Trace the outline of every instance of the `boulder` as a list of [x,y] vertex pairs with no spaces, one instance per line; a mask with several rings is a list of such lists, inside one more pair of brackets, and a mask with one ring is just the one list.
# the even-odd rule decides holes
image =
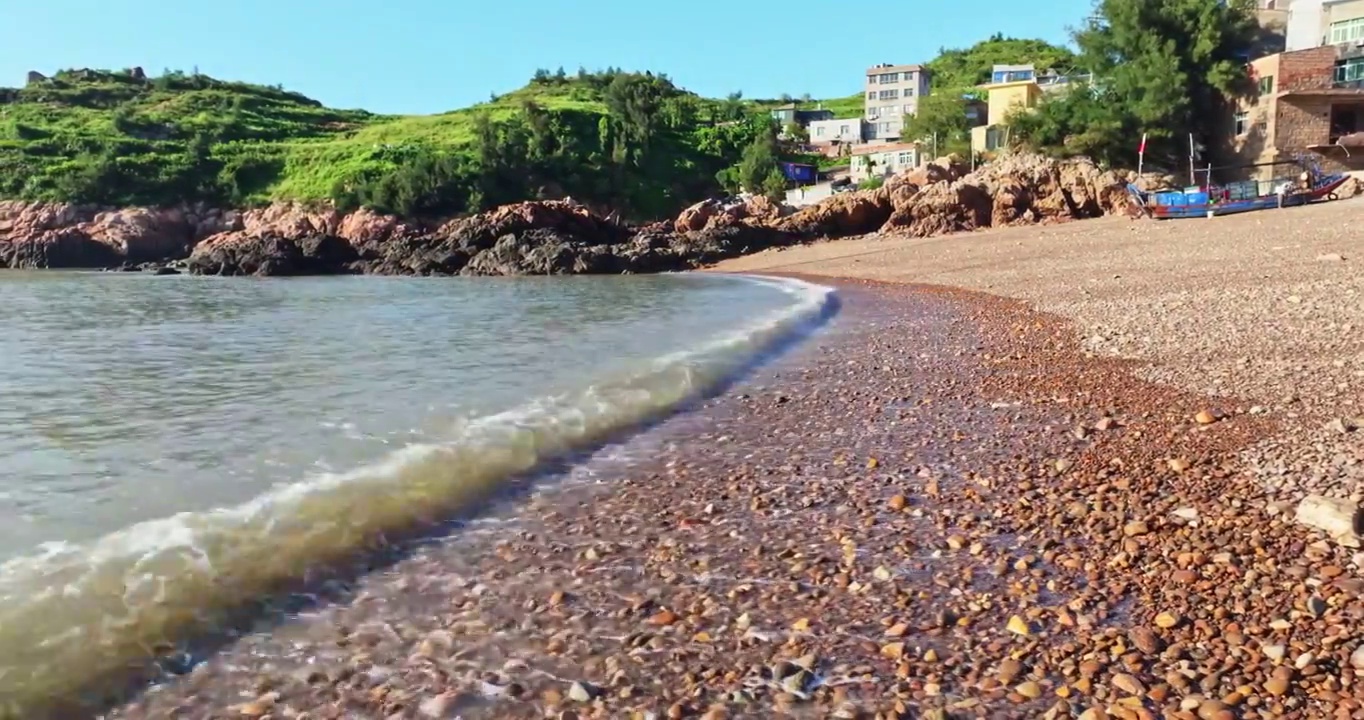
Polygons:
[[493,246],[476,254],[461,270],[461,274],[492,276],[590,274],[620,273],[623,269],[619,258],[612,253],[609,247],[598,244],[584,244],[551,228],[534,228],[518,233],[509,233],[497,239]]
[[190,273],[205,275],[228,275],[285,276],[352,273],[358,256],[352,245],[344,239],[331,235],[312,235],[296,238],[273,235],[250,235],[240,232],[230,232],[208,238],[196,246],[187,263]]
[[792,208],[761,195],[751,195],[738,202],[727,204],[715,199],[706,200],[686,208],[678,215],[673,224],[673,230],[678,233],[686,233],[699,232],[715,225],[729,225],[745,221],[756,224],[770,224],[791,214]]
[[970,167],[958,156],[954,154],[935,159],[914,170],[893,176],[885,182],[884,187],[893,189],[905,185],[912,185],[920,188],[929,185],[941,182],[952,182],[968,174]]
[[451,221],[436,230],[435,235],[453,240],[462,249],[473,254],[490,249],[504,237],[534,230],[553,230],[557,236],[585,244],[611,244],[627,239],[629,230],[618,223],[610,222],[593,213],[586,207],[570,200],[523,202],[496,208],[487,212]]
[[994,203],[985,187],[963,180],[950,183],[939,183],[928,186],[898,205],[880,229],[920,237],[971,230],[990,226],[994,215]]
[[875,232],[889,219],[894,209],[891,200],[891,191],[881,188],[874,190],[856,191],[836,194],[816,204],[804,207],[777,223],[776,227],[787,232],[810,237],[843,237]]
[[704,229],[723,209],[723,204],[717,200],[708,199],[686,208],[678,215],[673,224],[674,231],[679,233],[694,232]]

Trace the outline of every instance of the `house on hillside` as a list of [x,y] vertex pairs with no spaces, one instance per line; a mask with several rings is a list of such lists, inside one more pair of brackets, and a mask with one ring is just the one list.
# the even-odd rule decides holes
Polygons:
[[996,150],[1006,145],[1007,135],[1005,123],[1009,114],[1017,109],[1034,107],[1042,95],[1042,88],[1037,79],[1033,65],[996,65],[992,73],[992,81],[979,88],[986,93],[987,114],[985,123],[973,128],[971,132],[971,147],[977,153]]
[[[1226,119],[1227,133],[1217,152],[1217,164],[1238,166],[1292,161],[1299,153],[1314,157],[1326,172],[1364,171],[1364,53],[1353,52],[1353,48],[1327,45],[1272,55],[1252,61],[1251,70],[1259,91],[1254,97],[1238,101]],[[1275,167],[1248,167],[1230,180],[1269,179],[1276,175]]]
[[921,165],[920,147],[918,143],[889,143],[891,144],[869,145],[856,148],[851,153],[850,178],[854,183],[859,183],[872,177],[887,177],[898,173],[910,171]]
[[1070,75],[1051,70],[1037,72],[1032,64],[1019,65],[995,65],[992,71],[992,81],[979,87],[987,95],[985,122],[972,128],[971,135],[971,147],[977,153],[997,150],[1007,145],[1007,129],[1005,124],[1009,115],[1017,110],[1033,108],[1047,94],[1065,91],[1079,83],[1088,82],[1091,78],[1088,74]]
[[829,157],[836,157],[842,154],[847,146],[863,143],[866,138],[868,124],[862,118],[845,118],[813,121],[806,127],[809,145],[814,151]]
[[783,128],[792,124],[805,127],[814,122],[832,119],[834,115],[832,111],[819,107],[808,109],[801,109],[798,103],[792,102],[773,108],[770,113],[771,117],[779,123]]
[[901,65],[879,64],[867,69],[865,73],[864,94],[864,117],[868,124],[866,140],[884,142],[900,140],[905,116],[917,114],[919,98],[929,93],[930,71],[918,64]]

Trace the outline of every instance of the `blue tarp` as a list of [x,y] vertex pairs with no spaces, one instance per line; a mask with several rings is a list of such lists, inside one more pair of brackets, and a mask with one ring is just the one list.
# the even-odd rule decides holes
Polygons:
[[781,163],[780,166],[785,177],[790,180],[803,183],[812,183],[816,182],[818,175],[817,168],[812,165],[792,163]]

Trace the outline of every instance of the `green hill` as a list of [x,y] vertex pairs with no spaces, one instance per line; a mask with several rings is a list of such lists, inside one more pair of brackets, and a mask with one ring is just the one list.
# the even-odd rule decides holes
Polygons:
[[138,71],[67,70],[17,89],[0,88],[0,199],[48,200],[121,205],[200,201],[230,205],[249,205],[281,200],[333,200],[346,207],[365,206],[403,214],[467,212],[552,192],[607,205],[636,217],[659,217],[721,190],[747,147],[769,129],[765,105],[736,98],[712,101],[677,88],[666,76],[610,70],[572,75],[539,71],[527,87],[469,108],[431,116],[391,116],[327,108],[305,96],[278,88],[217,80],[204,75],[172,72],[150,79]]
[[[538,72],[526,87],[465,109],[430,116],[388,116],[328,108],[303,95],[278,88],[219,80],[196,73],[168,72],[152,79],[137,71],[73,70],[31,80],[24,88],[0,88],[0,199],[47,200],[115,205],[168,204],[190,201],[239,206],[286,200],[331,200],[344,207],[365,206],[406,215],[462,213],[533,197],[565,194],[640,218],[661,217],[722,190],[732,190],[741,177],[744,151],[771,131],[767,111],[791,98],[777,100],[707,99],[676,87],[666,76],[609,69],[601,72]],[[991,62],[1037,60],[1044,66],[1068,61],[1068,51],[1039,42],[995,37],[965,50],[946,50],[928,65],[937,72],[935,89],[979,81]],[[824,106],[840,117],[859,117],[864,102],[860,93],[826,100],[801,99],[804,107]],[[786,152],[781,159],[816,161]],[[747,168],[771,167],[755,160]]]

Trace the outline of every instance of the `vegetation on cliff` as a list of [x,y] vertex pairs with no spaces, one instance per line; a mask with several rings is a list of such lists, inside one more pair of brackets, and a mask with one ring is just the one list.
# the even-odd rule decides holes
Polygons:
[[771,124],[762,105],[735,96],[721,101],[702,98],[676,87],[666,76],[609,69],[602,72],[539,72],[527,87],[470,108],[433,116],[377,116],[366,112],[330,109],[309,98],[277,88],[222,81],[195,73],[169,72],[151,79],[138,72],[66,71],[19,89],[0,89],[0,198],[84,202],[113,205],[164,204],[193,200],[230,205],[251,205],[277,200],[332,200],[344,207],[364,206],[401,214],[454,214],[538,196],[567,194],[582,201],[610,206],[634,217],[661,217],[720,190],[732,177],[749,145],[765,143]]
[[993,66],[999,64],[1032,64],[1039,70],[1054,69],[1064,71],[1072,67],[1076,58],[1070,49],[1038,39],[1011,38],[998,33],[967,48],[957,49],[940,49],[938,56],[925,65],[931,74],[933,93],[946,95],[984,97],[978,86],[990,81]]

